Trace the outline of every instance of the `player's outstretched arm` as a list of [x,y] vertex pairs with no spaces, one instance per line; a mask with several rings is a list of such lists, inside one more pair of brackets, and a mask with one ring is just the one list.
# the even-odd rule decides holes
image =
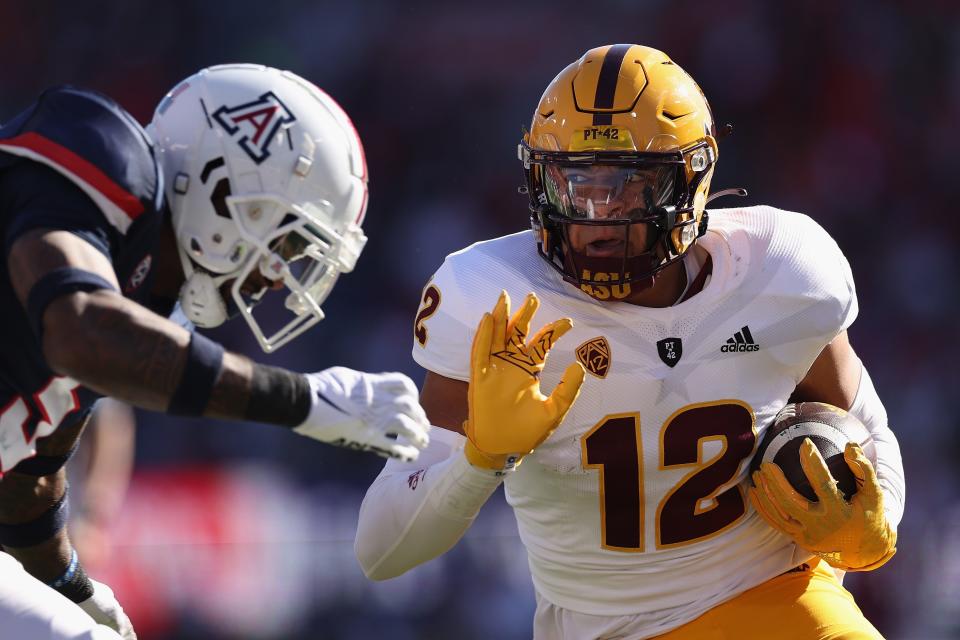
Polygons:
[[[38,229],[24,233],[13,243],[8,258],[8,269],[19,299],[39,336],[46,361],[53,370],[99,392],[140,407],[180,414],[251,420],[287,426],[301,434],[321,441],[403,459],[412,459],[427,442],[427,425],[413,383],[401,374],[367,374],[338,367],[306,375],[252,363],[118,295],[118,284],[109,259],[85,241],[70,232]],[[83,606],[97,620],[107,620],[129,640],[135,636],[110,589],[91,580],[77,560],[64,526],[67,500],[63,468],[51,471],[9,472],[0,485],[0,527],[5,527],[4,546],[32,574]],[[60,430],[37,444],[38,453],[64,457],[79,434],[79,428]]]
[[[514,470],[523,456],[531,452],[559,425],[578,393],[585,373],[578,363],[570,367],[550,397],[540,393],[539,376],[552,344],[571,326],[568,318],[549,323],[528,341],[529,326],[538,305],[535,295],[528,296],[520,310],[511,318],[508,295],[503,293],[492,313],[484,314],[472,344],[470,385],[428,372],[421,396],[432,423],[447,430],[435,430],[431,444],[415,466],[389,462],[369,489],[362,504],[355,546],[356,554],[367,577],[378,580],[392,578],[449,550],[463,535],[504,476]],[[457,433],[461,425],[469,440]]]
[[[478,512],[502,481],[502,476],[490,471],[473,468],[463,455],[464,437],[447,429],[437,428],[431,432],[431,441],[415,463],[389,460],[369,488],[361,505],[355,544],[355,553],[366,576],[374,580],[384,580],[401,575],[409,570],[445,553],[457,543],[473,522]],[[451,380],[455,384],[466,384]]]
[[19,298],[41,336],[45,359],[56,372],[70,377],[96,391],[143,408],[183,415],[198,415],[270,423],[290,427],[302,435],[344,447],[375,452],[383,456],[412,459],[427,442],[427,426],[413,383],[401,374],[366,374],[339,367],[305,375],[257,364],[175,324],[117,293],[119,289],[113,269],[106,257],[87,242],[69,232],[38,229],[17,238],[9,255],[9,269]]

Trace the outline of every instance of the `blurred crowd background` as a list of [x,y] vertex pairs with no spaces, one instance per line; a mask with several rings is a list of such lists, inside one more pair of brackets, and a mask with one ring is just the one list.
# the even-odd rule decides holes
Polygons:
[[[594,45],[633,41],[663,49],[700,82],[720,123],[732,123],[736,132],[722,142],[715,187],[747,186],[751,196],[725,206],[763,203],[811,214],[834,235],[852,263],[862,309],[850,338],[871,372],[902,445],[909,495],[897,556],[881,571],[845,579],[867,615],[889,639],[934,640],[960,637],[960,426],[954,404],[960,384],[958,257],[960,171],[960,4],[953,0],[816,2],[611,0],[537,2],[252,1],[78,2],[0,0],[0,122],[14,115],[50,84],[69,83],[101,89],[146,123],[159,99],[182,78],[212,63],[247,61],[292,69],[325,89],[349,111],[366,146],[371,183],[367,246],[355,273],[343,277],[326,305],[327,319],[292,346],[265,358],[242,321],[214,333],[228,347],[305,372],[339,364],[367,370],[399,370],[423,379],[410,356],[413,320],[422,287],[446,254],[476,241],[524,229],[528,223],[515,147],[543,89],[558,71]],[[120,465],[90,480],[89,498],[77,509],[77,538],[92,574],[114,586],[144,640],[164,639],[529,638],[534,602],[526,561],[510,509],[496,495],[455,551],[398,579],[378,585],[365,580],[353,556],[353,537],[361,496],[382,465],[377,458],[314,444],[275,428],[172,418],[136,412],[136,435],[122,409],[102,419],[106,464]],[[133,472],[125,495],[124,448],[133,450]]]

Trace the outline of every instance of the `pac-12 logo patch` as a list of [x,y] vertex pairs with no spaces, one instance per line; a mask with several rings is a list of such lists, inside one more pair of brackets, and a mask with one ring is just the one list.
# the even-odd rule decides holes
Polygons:
[[587,372],[599,378],[605,378],[609,370],[611,359],[611,350],[609,344],[605,338],[600,336],[587,341],[577,347],[576,352],[577,359],[585,368]]
[[235,106],[222,106],[212,113],[212,117],[258,165],[271,155],[269,148],[279,129],[296,121],[296,118],[277,96],[269,90],[254,101]]
[[674,367],[679,361],[682,355],[682,341],[678,338],[666,338],[657,342],[658,353],[662,361],[670,367]]

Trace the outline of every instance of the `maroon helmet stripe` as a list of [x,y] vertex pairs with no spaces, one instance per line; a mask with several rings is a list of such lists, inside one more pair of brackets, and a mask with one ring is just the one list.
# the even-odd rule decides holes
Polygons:
[[[612,45],[605,55],[599,76],[593,109],[612,109],[621,65],[628,51],[633,46],[628,44]],[[593,126],[608,125],[612,124],[612,114],[605,114],[595,113],[593,117]]]

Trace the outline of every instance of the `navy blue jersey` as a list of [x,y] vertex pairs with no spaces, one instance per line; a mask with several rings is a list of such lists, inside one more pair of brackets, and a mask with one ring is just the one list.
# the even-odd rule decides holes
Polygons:
[[164,218],[162,176],[148,137],[138,123],[111,99],[93,92],[68,87],[48,89],[33,105],[0,128],[0,238],[3,256],[0,272],[0,474],[34,453],[34,440],[85,416],[98,396],[68,378],[56,376],[45,363],[40,343],[12,287],[7,260],[11,246],[28,230],[40,228],[68,230],[91,244],[111,261],[123,294],[165,315],[171,311],[149,303],[154,253]]

